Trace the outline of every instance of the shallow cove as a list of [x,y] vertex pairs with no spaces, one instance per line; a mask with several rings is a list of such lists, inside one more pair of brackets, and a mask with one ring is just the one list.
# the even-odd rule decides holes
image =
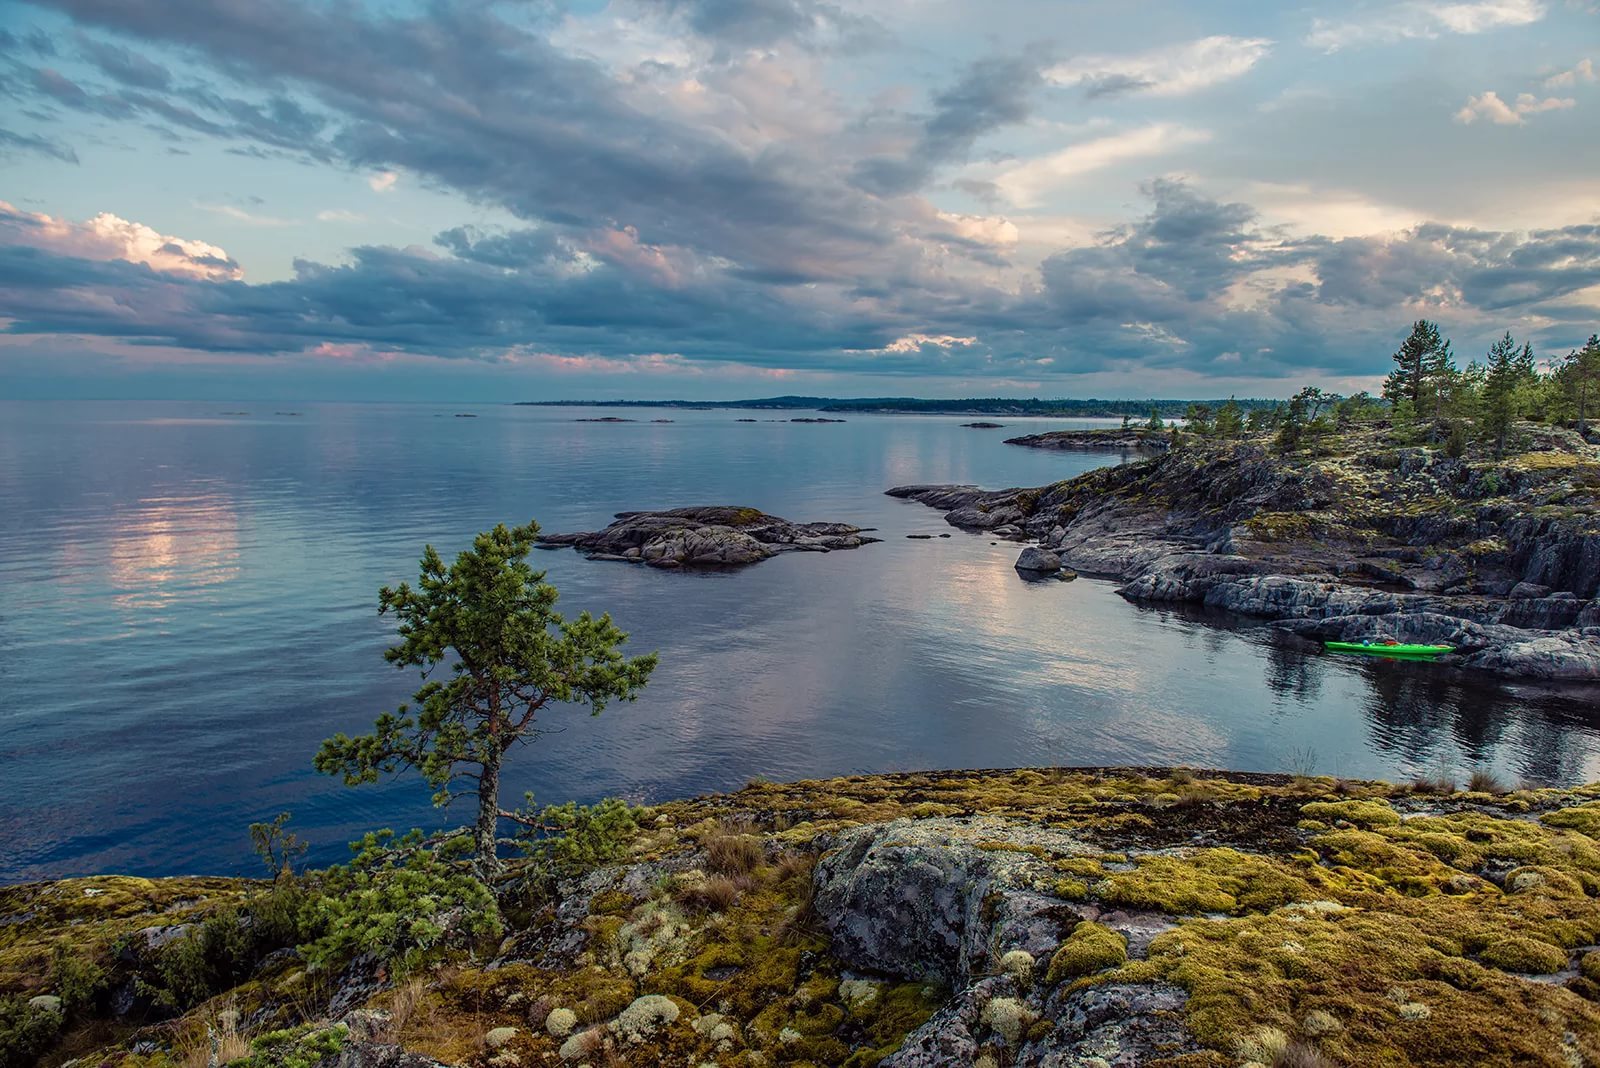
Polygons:
[[[617,511],[707,503],[747,505],[791,519],[874,526],[884,542],[846,553],[786,555],[733,573],[683,574],[588,562],[569,550],[537,554],[570,610],[605,610],[664,662],[640,703],[565,719],[508,767],[506,789],[551,800],[615,793],[652,800],[735,787],[757,774],[777,779],[933,767],[1179,763],[1392,778],[1490,766],[1504,778],[1563,784],[1600,778],[1600,733],[1594,692],[1513,689],[1423,663],[1332,657],[1231,618],[1125,604],[1109,582],[1027,583],[1011,568],[1018,546],[951,530],[932,509],[883,496],[885,487],[921,481],[1035,486],[1120,459],[1115,455],[1027,450],[960,427],[969,417],[851,415],[836,425],[792,424],[765,412],[673,411],[674,423],[574,424],[609,410],[473,407],[474,420],[452,418],[463,406],[219,403],[0,403],[0,763],[9,789],[0,816],[0,881],[108,871],[142,874],[252,871],[244,825],[287,808],[327,862],[360,830],[437,821],[415,781],[351,791],[309,770],[316,742],[337,730],[358,731],[406,697],[415,681],[382,663],[389,625],[375,615],[378,585],[412,577],[424,541],[452,553],[484,526],[534,516],[550,531],[597,529]],[[1008,420],[1021,433],[1114,422]]]

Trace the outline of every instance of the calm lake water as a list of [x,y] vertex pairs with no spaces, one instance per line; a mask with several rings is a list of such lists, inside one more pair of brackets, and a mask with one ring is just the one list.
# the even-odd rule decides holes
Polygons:
[[619,510],[711,503],[750,505],[794,519],[846,521],[878,529],[885,542],[845,553],[787,555],[736,573],[681,574],[585,560],[570,551],[536,553],[569,610],[610,610],[638,651],[659,650],[662,664],[640,700],[592,718],[555,712],[546,725],[565,727],[515,755],[505,777],[510,797],[662,799],[739,786],[756,774],[778,779],[902,769],[1067,764],[1174,764],[1389,777],[1490,766],[1507,779],[1561,784],[1600,777],[1600,715],[1595,692],[1512,688],[1429,665],[1338,660],[1244,622],[1126,604],[1107,582],[1026,583],[1011,568],[1017,547],[950,530],[937,512],[881,493],[902,482],[1040,485],[1118,458],[1027,450],[1002,444],[1005,435],[1093,422],[1014,419],[1004,432],[963,429],[959,418],[850,416],[845,424],[739,423],[775,413],[658,411],[620,413],[674,423],[590,424],[573,419],[617,411],[411,405],[311,405],[111,403],[0,403],[0,881],[113,871],[148,874],[253,872],[245,826],[289,808],[320,862],[344,857],[344,842],[366,829],[438,823],[418,779],[350,790],[310,769],[318,740],[339,730],[356,733],[407,697],[416,679],[383,663],[390,623],[375,613],[378,586],[414,577],[424,542],[450,555],[491,524],[535,517],[549,530],[597,529]]

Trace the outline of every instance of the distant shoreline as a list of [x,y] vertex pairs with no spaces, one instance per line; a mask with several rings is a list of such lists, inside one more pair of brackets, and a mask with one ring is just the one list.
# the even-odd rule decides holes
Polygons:
[[[914,398],[842,398],[788,396],[730,401],[648,400],[565,400],[512,402],[518,406],[642,408],[663,408],[683,410],[758,410],[777,411],[812,410],[833,413],[976,416],[985,415],[1019,418],[1124,418],[1148,419],[1152,412],[1164,419],[1182,418],[1192,403],[1219,407],[1227,400],[1161,399],[1116,400],[1106,399],[1061,399],[967,398],[946,400]],[[1284,402],[1275,399],[1251,398],[1234,400],[1243,411],[1273,408]]]

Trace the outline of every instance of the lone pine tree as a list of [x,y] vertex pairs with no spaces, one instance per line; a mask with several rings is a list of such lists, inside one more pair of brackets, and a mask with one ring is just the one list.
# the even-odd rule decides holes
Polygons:
[[[532,522],[511,529],[501,524],[482,534],[447,567],[431,545],[424,549],[417,588],[405,583],[379,591],[380,614],[396,615],[400,641],[385,651],[385,659],[401,668],[419,667],[424,681],[410,704],[379,717],[372,733],[352,738],[341,733],[323,743],[314,761],[318,771],[342,775],[349,785],[378,781],[380,774],[416,769],[435,791],[434,803],[443,807],[460,794],[476,795],[477,815],[473,831],[477,871],[486,880],[500,869],[496,849],[499,820],[519,817],[499,807],[500,773],[507,751],[541,732],[539,715],[562,704],[585,707],[595,716],[612,700],[633,700],[657,664],[655,654],[627,658],[619,651],[627,637],[605,614],[597,618],[586,612],[569,621],[555,611],[559,591],[525,562],[540,528]],[[448,664],[448,680],[431,677]]]

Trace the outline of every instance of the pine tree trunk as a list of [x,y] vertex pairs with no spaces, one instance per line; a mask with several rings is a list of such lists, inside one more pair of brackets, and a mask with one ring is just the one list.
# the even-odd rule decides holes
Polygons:
[[499,773],[502,754],[497,751],[483,764],[478,786],[479,809],[474,832],[476,865],[480,878],[487,881],[497,874],[500,869],[497,851]]

